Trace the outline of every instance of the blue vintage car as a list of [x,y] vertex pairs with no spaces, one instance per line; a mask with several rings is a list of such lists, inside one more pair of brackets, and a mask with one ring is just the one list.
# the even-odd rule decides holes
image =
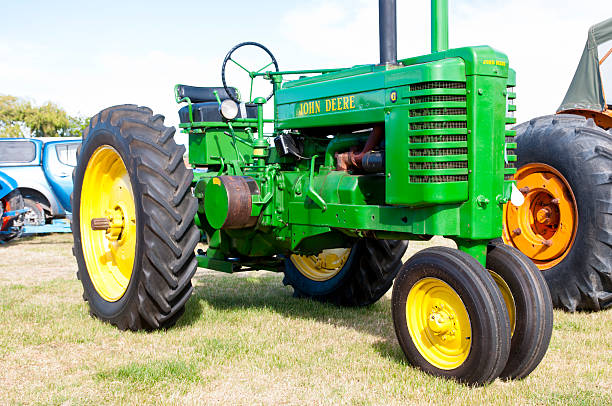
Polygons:
[[43,226],[51,223],[55,219],[67,217],[71,212],[70,196],[73,188],[72,175],[73,170],[76,165],[76,151],[81,142],[81,138],[5,138],[0,140],[0,171],[14,179],[17,183],[16,187],[22,195],[25,207],[28,211],[24,220],[25,226]]

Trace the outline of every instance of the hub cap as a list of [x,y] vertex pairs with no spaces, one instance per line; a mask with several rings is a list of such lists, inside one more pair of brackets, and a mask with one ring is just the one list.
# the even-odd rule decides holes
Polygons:
[[471,327],[468,313],[459,295],[445,282],[436,278],[425,278],[418,281],[409,292],[406,303],[406,317],[409,332],[413,342],[421,355],[431,364],[439,369],[448,370],[459,367],[468,357],[471,346]]
[[320,282],[329,280],[338,274],[344,266],[348,260],[351,250],[350,248],[340,248],[336,249],[328,249],[324,250],[319,254],[314,256],[291,255],[290,260],[303,275],[312,280]]
[[558,171],[546,164],[537,163],[526,165],[520,168],[515,175],[517,186],[526,197],[523,206],[517,207],[509,203],[504,206],[505,223],[503,239],[506,244],[514,246],[525,254],[542,270],[548,269],[561,262],[570,250],[574,241],[578,224],[578,215],[576,201],[568,182]]
[[112,302],[119,300],[128,288],[134,262],[136,239],[136,214],[132,187],[126,167],[118,152],[110,146],[101,146],[92,154],[85,171],[81,193],[80,210],[80,226],[82,250],[90,278],[98,294],[107,301]]

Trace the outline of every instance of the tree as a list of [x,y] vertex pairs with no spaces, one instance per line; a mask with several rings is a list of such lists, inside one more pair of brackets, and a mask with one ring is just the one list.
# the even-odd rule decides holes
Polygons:
[[69,116],[62,108],[51,102],[48,102],[39,107],[31,105],[31,103],[13,96],[0,96],[0,137],[23,137],[27,135],[36,137],[45,136],[55,137],[58,136],[81,136],[82,132],[89,122],[89,118]]
[[25,128],[25,112],[28,108],[24,103],[24,102],[15,97],[6,95],[8,96],[0,96],[0,137],[21,137]]

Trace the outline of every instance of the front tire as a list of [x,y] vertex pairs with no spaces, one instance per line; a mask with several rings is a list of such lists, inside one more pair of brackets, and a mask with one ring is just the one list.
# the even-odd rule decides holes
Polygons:
[[500,242],[493,242],[488,245],[486,267],[498,286],[500,290],[510,317],[511,331],[511,343],[509,359],[504,369],[500,375],[501,379],[521,379],[526,377],[539,365],[547,350],[551,338],[553,326],[553,313],[551,297],[545,281],[540,271],[530,259],[513,247],[505,245]]
[[[190,190],[192,171],[185,168],[182,159],[185,149],[174,142],[174,128],[164,127],[162,116],[155,115],[147,108],[129,105],[107,108],[92,118],[85,134],[74,176],[73,219],[74,252],[78,265],[77,275],[84,288],[84,299],[89,302],[90,310],[93,315],[122,329],[148,330],[171,327],[184,311],[184,307],[192,292],[191,279],[197,267],[194,250],[199,238],[199,232],[193,223],[197,206]],[[109,226],[105,229],[94,229],[93,223],[101,221]]]
[[508,359],[510,347],[510,329],[508,315],[501,294],[491,277],[480,263],[469,255],[457,250],[444,247],[433,247],[421,251],[410,258],[402,268],[394,283],[392,299],[392,313],[395,330],[400,346],[411,364],[432,375],[450,378],[472,385],[481,385],[493,381],[502,371]]

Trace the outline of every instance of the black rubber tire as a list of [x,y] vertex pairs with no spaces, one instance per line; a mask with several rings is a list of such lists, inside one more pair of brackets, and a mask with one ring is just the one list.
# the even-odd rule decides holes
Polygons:
[[592,119],[586,119],[580,116],[561,114],[536,118],[517,126],[517,168],[529,163],[543,163],[551,166],[561,173],[569,183],[575,196],[578,210],[578,226],[575,240],[566,257],[558,264],[542,272],[548,284],[554,306],[568,311],[585,310],[597,311],[612,306],[612,134],[596,126]]
[[[482,385],[490,382],[499,376],[507,362],[510,349],[510,328],[508,314],[500,292],[492,278],[482,265],[471,256],[458,250],[445,247],[432,247],[421,251],[411,257],[401,269],[394,283],[392,298],[392,313],[395,330],[399,343],[409,362],[413,365],[432,375],[454,379],[470,385]],[[471,344],[470,351],[465,361],[456,368],[448,370],[438,368],[425,359],[415,345],[410,335],[407,319],[406,303],[409,292],[418,281],[430,277],[440,279],[452,287],[462,300],[470,318],[471,332]]]
[[514,331],[512,335],[509,359],[504,369],[499,376],[503,379],[522,379],[529,375],[539,364],[547,351],[551,338],[553,326],[553,311],[551,297],[546,283],[541,272],[529,258],[514,247],[505,245],[501,242],[491,242],[488,247],[486,267],[489,271],[493,271],[505,281],[513,297],[516,318]]
[[[122,105],[105,109],[92,118],[89,127],[85,130],[83,142],[74,176],[75,181],[73,199],[74,214],[73,219],[74,252],[78,265],[77,275],[83,284],[84,298],[89,304],[92,315],[115,325],[122,330],[148,330],[171,327],[183,313],[185,305],[193,290],[191,279],[197,267],[194,250],[199,238],[199,232],[194,223],[197,203],[191,192],[192,171],[186,168],[183,162],[184,146],[178,146],[173,139],[174,128],[164,126],[162,115],[152,115],[151,109],[129,105]],[[120,155],[126,166],[132,186],[136,210],[136,244],[134,266],[126,292],[117,302],[108,302],[101,297],[93,286],[83,257],[79,213],[83,178],[87,164],[93,152],[101,145],[111,145]]]
[[310,298],[319,301],[344,306],[364,306],[372,304],[379,300],[391,287],[394,279],[402,265],[402,258],[408,246],[408,241],[394,240],[360,239],[353,247],[348,260],[340,272],[328,281],[320,282],[313,281],[302,274],[289,259],[285,259],[285,275],[282,283],[293,286],[295,297]]
[[[5,234],[0,234],[0,241],[9,241],[18,237],[21,236],[23,229],[23,222],[24,214],[21,214],[5,222],[0,222],[1,230],[3,231],[7,231],[11,228],[16,228],[15,231]],[[2,204],[2,212],[20,210],[24,208],[24,203],[22,195],[18,189],[14,189],[0,200],[0,204]]]
[[45,212],[41,204],[32,197],[27,196],[23,198],[24,203],[24,207],[30,210],[24,217],[24,224],[28,226],[38,226],[45,225],[46,221]]

